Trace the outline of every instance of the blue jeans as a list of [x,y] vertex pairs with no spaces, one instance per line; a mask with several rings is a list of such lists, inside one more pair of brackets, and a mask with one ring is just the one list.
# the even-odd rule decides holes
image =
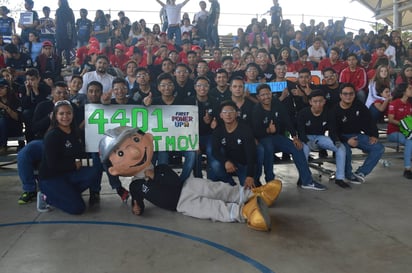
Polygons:
[[204,135],[199,137],[199,145],[201,152],[197,155],[196,159],[195,168],[195,177],[202,177],[201,172],[202,168],[201,163],[202,165],[202,153],[204,154],[205,153],[207,157],[207,163],[208,161],[206,173],[207,171],[207,178],[211,180],[216,181],[218,180],[211,169],[210,164],[209,162],[213,162],[215,160],[212,153],[212,135]]
[[[181,174],[180,175],[180,180],[183,184],[190,175],[195,165],[197,155],[196,151],[185,151],[181,153],[184,158],[184,161]],[[158,165],[164,164],[168,165],[169,161],[169,152],[165,151],[160,151],[162,152],[156,152],[157,164]]]
[[[208,160],[208,164],[210,168],[214,175],[214,180],[212,181],[220,181],[224,182],[229,183],[232,185],[236,185],[235,181],[233,179],[232,174],[227,173],[224,164],[223,164],[219,161],[213,158],[212,161]],[[240,184],[243,186],[246,178],[247,176],[247,165],[243,165],[238,163],[232,162],[236,166],[237,170],[235,174],[238,176]]]
[[350,178],[352,175],[352,163],[351,165],[352,157],[352,148],[357,148],[368,154],[362,165],[358,168],[356,172],[364,174],[365,176],[369,174],[377,164],[384,152],[384,147],[381,143],[371,144],[369,142],[369,136],[362,134],[347,134],[343,136],[348,139],[352,137],[357,137],[358,141],[358,146],[354,147],[349,146],[347,142],[344,143],[346,150],[345,175],[346,178]]
[[34,173],[36,164],[39,164],[42,159],[44,149],[44,145],[43,140],[33,140],[27,144],[24,148],[19,151],[17,155],[17,160],[18,174],[22,183],[22,187],[24,192],[34,192],[37,190],[36,183],[36,178]]
[[398,132],[394,132],[387,136],[388,141],[392,142],[396,142],[404,145],[404,168],[407,169],[411,168],[411,164],[412,144],[412,140],[410,139],[406,139],[406,138],[402,133]]
[[[309,141],[315,143],[319,148],[320,149],[324,149],[329,150],[335,152],[336,156],[336,173],[335,175],[336,179],[344,180],[345,176],[345,165],[346,149],[344,145],[340,144],[337,147],[330,138],[330,137],[322,135],[306,135],[309,140]],[[309,155],[309,149],[304,149],[305,155],[307,159]],[[310,147],[306,144],[303,144],[307,147]]]
[[283,135],[275,134],[259,139],[259,143],[263,145],[264,151],[264,166],[265,178],[266,182],[273,180],[275,177],[273,169],[274,160],[273,155],[276,152],[282,152],[287,153],[292,155],[293,159],[295,165],[298,170],[299,175],[303,185],[311,184],[313,179],[306,159],[303,150],[298,150],[290,139]]
[[85,203],[82,197],[82,192],[88,188],[92,190],[99,187],[98,180],[98,175],[96,169],[92,167],[82,167],[78,170],[67,173],[60,176],[46,179],[41,179],[39,183],[40,190],[46,195],[46,202],[51,205],[64,211],[70,214],[80,214],[84,212],[86,207]]
[[175,44],[180,46],[181,44],[181,30],[179,26],[168,26],[167,33],[168,39],[171,40],[172,40],[174,36],[176,37],[175,40]]
[[[106,172],[106,173],[108,177],[109,183],[112,189],[116,189],[121,187],[122,186],[119,176],[114,176],[109,173],[106,168],[101,162],[99,155],[99,153],[90,153],[92,158],[93,164],[94,169],[95,167],[98,177],[99,185],[101,185],[103,171]],[[100,186],[98,191],[100,192],[101,187]]]
[[218,30],[218,26],[213,24],[214,23],[208,23],[207,28],[207,38],[208,46],[211,47],[219,47],[219,39]]

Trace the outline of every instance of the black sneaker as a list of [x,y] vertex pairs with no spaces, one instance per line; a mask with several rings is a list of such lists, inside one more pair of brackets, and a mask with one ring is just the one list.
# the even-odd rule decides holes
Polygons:
[[18,204],[26,204],[31,202],[35,200],[37,195],[37,193],[35,192],[23,192],[19,199],[18,200]]
[[117,193],[120,197],[123,202],[127,202],[127,201],[129,197],[129,191],[127,191],[124,187],[120,186],[120,187],[116,189]]
[[410,170],[405,170],[403,174],[404,177],[408,179],[412,179],[412,171]]
[[89,202],[89,206],[91,207],[99,203],[100,201],[100,196],[99,192],[96,192],[90,191]]
[[335,179],[335,184],[343,188],[351,188],[351,186],[347,183],[340,179]]

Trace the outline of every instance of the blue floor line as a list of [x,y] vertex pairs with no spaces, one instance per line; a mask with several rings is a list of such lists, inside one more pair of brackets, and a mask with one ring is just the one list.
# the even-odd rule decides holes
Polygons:
[[136,228],[159,232],[173,235],[179,237],[202,243],[217,249],[235,257],[249,264],[258,270],[263,273],[276,273],[264,265],[253,259],[233,249],[229,248],[217,243],[198,237],[175,231],[167,229],[145,225],[125,223],[119,222],[97,221],[34,221],[32,222],[21,222],[0,224],[0,227],[4,227],[24,225],[37,225],[60,224],[77,224],[98,225],[102,225],[119,226]]

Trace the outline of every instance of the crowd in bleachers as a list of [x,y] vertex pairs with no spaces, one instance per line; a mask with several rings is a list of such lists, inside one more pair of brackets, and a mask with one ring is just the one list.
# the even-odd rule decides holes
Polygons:
[[[298,129],[300,112],[306,109],[314,109],[314,117],[324,111],[330,111],[325,121],[335,125],[315,132],[322,135],[328,130],[334,148],[321,146],[320,155],[325,156],[323,149],[338,151],[342,144],[346,149],[346,164],[350,164],[349,149],[357,147],[366,152],[375,151],[374,159],[365,160],[366,167],[353,172],[345,170],[337,180],[338,187],[350,187],[345,181],[361,183],[376,164],[383,151],[381,146],[366,147],[361,145],[377,145],[376,123],[388,118],[388,135],[397,134],[388,139],[405,144],[405,178],[412,179],[410,160],[412,149],[411,140],[400,132],[399,125],[407,115],[412,115],[412,60],[399,31],[382,28],[377,33],[361,29],[356,33],[345,31],[345,19],[338,21],[329,20],[327,25],[311,20],[308,26],[301,22],[298,30],[291,20],[274,18],[269,25],[264,18],[259,22],[255,17],[246,28],[239,28],[230,53],[226,55],[215,40],[217,29],[208,29],[208,16],[214,15],[212,26],[217,27],[220,10],[206,11],[206,2],[200,1],[201,11],[191,20],[186,12],[177,22],[171,22],[167,12],[161,11],[163,21],[149,29],[144,19],[133,22],[121,11],[114,20],[98,9],[94,20],[88,19],[88,10],[80,9],[80,19],[64,18],[73,27],[72,39],[63,46],[59,43],[58,24],[63,18],[50,19],[50,8],[43,7],[44,17],[40,18],[33,9],[33,1],[25,0],[25,8],[34,14],[31,24],[18,23],[22,35],[17,34],[14,20],[6,15],[10,12],[6,6],[0,7],[0,37],[10,37],[9,43],[0,40],[1,53],[0,58],[0,154],[7,154],[7,137],[25,135],[27,144],[18,154],[19,173],[24,191],[18,202],[24,204],[35,198],[37,188],[32,164],[40,161],[43,149],[42,141],[50,124],[50,114],[58,101],[67,100],[71,102],[78,124],[84,124],[84,105],[88,103],[150,105],[199,105],[200,152],[171,153],[159,152],[156,157],[158,164],[166,164],[177,158],[185,158],[181,178],[182,182],[193,172],[196,177],[202,177],[202,153],[207,156],[207,176],[211,179],[234,183],[231,176],[215,174],[235,172],[250,163],[247,159],[231,158],[243,154],[240,147],[231,147],[221,155],[222,148],[214,142],[216,128],[226,125],[219,104],[230,99],[236,103],[239,120],[252,128],[256,138],[255,164],[249,169],[247,177],[252,177],[255,185],[260,185],[263,166],[267,182],[274,178],[273,169],[274,153],[282,151],[284,160],[289,160],[292,155],[300,176],[298,185],[305,189],[324,190],[324,185],[312,180],[307,162],[308,150],[313,149],[312,137],[302,138]],[[124,201],[129,194],[117,178],[109,176],[110,183]],[[324,81],[315,86],[311,81],[312,70],[321,70]],[[362,121],[358,128],[335,127],[345,120]],[[296,82],[286,79],[285,72],[298,72]],[[101,174],[104,170],[97,156],[93,158]],[[250,180],[243,176],[239,183],[252,187]],[[285,83],[281,90],[274,90],[271,83]],[[93,203],[98,199],[99,188],[92,191]],[[173,0],[161,4],[163,9],[176,4]],[[235,161],[238,167],[225,168],[225,163]],[[353,107],[356,111],[347,116],[341,113]],[[188,0],[176,5],[180,10]],[[212,6],[218,4],[216,0],[209,0]],[[369,122],[373,127],[361,127]],[[365,144],[361,135],[368,136]],[[353,93],[355,100],[347,100]],[[322,110],[313,106],[320,103]],[[270,93],[271,101],[265,96]]]

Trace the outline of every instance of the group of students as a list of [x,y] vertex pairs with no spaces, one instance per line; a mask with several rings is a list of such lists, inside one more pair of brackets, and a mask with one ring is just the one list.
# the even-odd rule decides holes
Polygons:
[[[109,172],[97,153],[92,153],[93,167],[81,166],[84,155],[84,107],[85,103],[128,104],[144,107],[151,105],[196,105],[199,109],[200,151],[187,151],[177,156],[184,158],[179,181],[183,184],[191,176],[202,178],[202,153],[207,155],[207,179],[236,185],[233,175],[238,176],[240,185],[249,188],[260,186],[263,172],[266,183],[275,179],[273,165],[277,151],[292,156],[299,174],[297,185],[303,189],[326,190],[325,186],[313,179],[308,165],[309,151],[332,150],[336,159],[336,184],[343,188],[350,188],[350,183],[361,184],[376,165],[385,150],[379,141],[376,121],[388,116],[388,140],[404,144],[404,177],[412,179],[411,165],[412,142],[398,129],[403,119],[412,113],[412,68],[409,63],[404,66],[393,88],[391,84],[389,62],[383,47],[377,48],[373,61],[377,66],[370,70],[370,82],[364,69],[368,64],[358,65],[359,55],[347,54],[347,63],[340,60],[341,50],[332,46],[329,55],[318,66],[322,71],[324,82],[320,86],[312,85],[307,52],[301,50],[293,69],[298,72],[297,82],[286,79],[286,73],[291,67],[287,57],[273,62],[269,52],[263,48],[242,54],[238,47],[233,48],[231,56],[222,56],[222,49],[213,49],[213,61],[202,60],[203,52],[199,47],[192,48],[189,40],[183,39],[180,53],[164,34],[157,37],[148,35],[132,48],[131,55],[124,55],[126,49],[122,44],[116,45],[114,55],[110,57],[101,54],[100,41],[93,36],[77,53],[77,62],[84,65],[68,84],[49,74],[58,63],[52,57],[52,44],[43,42],[43,54],[49,53],[45,59],[50,61],[39,61],[46,68],[2,69],[0,84],[0,153],[6,153],[8,136],[22,133],[22,122],[28,144],[18,152],[18,168],[24,191],[19,200],[19,204],[29,203],[37,197],[40,208],[46,208],[48,203],[70,213],[82,213],[86,207],[80,193],[90,188],[90,205],[98,204],[102,174],[106,171],[110,184],[124,202],[129,196],[129,191],[122,186],[118,176]],[[363,164],[353,172],[351,160],[352,148],[358,148],[367,154]],[[169,152],[158,152],[152,157],[155,165],[167,165],[172,157]],[[20,54],[13,46],[6,49],[8,65],[21,63]],[[115,77],[108,73],[109,64],[126,72],[124,77]],[[272,83],[280,83],[283,87],[279,90],[274,90]],[[35,174],[35,168],[39,168],[39,178]],[[42,193],[37,196],[38,185]],[[140,209],[134,207],[136,215]]]

